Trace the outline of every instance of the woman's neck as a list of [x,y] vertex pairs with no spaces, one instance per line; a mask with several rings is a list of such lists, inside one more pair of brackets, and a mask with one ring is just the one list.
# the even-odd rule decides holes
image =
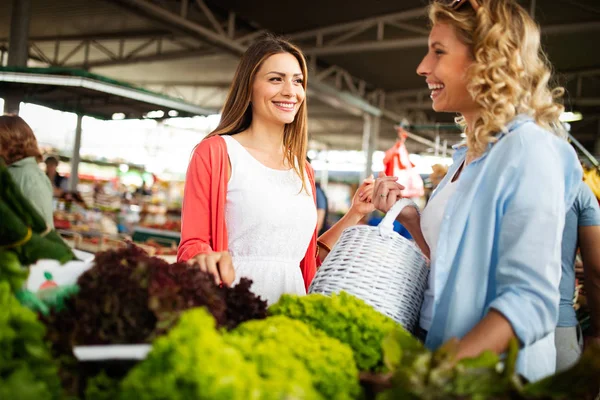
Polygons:
[[249,128],[245,131],[250,145],[256,148],[260,148],[270,153],[279,153],[283,151],[284,124],[279,124],[263,121],[258,118],[254,118]]
[[[480,118],[480,113],[477,109],[476,111],[461,113],[466,123],[467,127],[466,133],[467,137],[468,137],[474,134],[475,127],[476,121]],[[467,156],[465,160],[465,165],[470,164],[476,157],[468,150]]]
[[461,113],[461,114],[465,121],[467,126],[467,136],[471,131],[471,133],[475,131],[474,130],[476,122],[480,116],[480,112],[476,111],[471,111],[473,112],[469,112]]

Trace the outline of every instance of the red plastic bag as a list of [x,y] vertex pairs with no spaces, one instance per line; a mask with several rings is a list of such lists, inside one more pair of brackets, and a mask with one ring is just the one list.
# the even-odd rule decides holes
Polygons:
[[416,170],[414,164],[410,161],[408,152],[404,144],[407,135],[400,127],[398,131],[400,139],[393,147],[387,150],[383,161],[385,174],[388,176],[395,176],[399,178],[398,182],[406,188],[402,191],[402,196],[411,198],[424,196],[424,184],[422,179]]

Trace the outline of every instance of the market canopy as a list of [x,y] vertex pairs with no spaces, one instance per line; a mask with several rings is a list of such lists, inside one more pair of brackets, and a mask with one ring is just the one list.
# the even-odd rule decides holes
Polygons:
[[122,118],[145,118],[151,111],[157,118],[172,116],[186,117],[190,116],[214,114],[218,111],[202,107],[179,99],[136,87],[132,85],[81,70],[77,69],[55,67],[45,68],[30,68],[0,67],[0,92],[4,96],[13,93],[18,94],[24,102],[46,106],[58,110],[72,112],[102,119],[112,119],[115,113],[120,113]]

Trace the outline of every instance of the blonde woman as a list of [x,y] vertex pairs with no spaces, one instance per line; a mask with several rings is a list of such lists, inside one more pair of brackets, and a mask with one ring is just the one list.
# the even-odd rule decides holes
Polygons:
[[252,290],[270,303],[275,303],[283,293],[305,294],[318,265],[346,227],[356,224],[374,208],[368,199],[373,183],[364,183],[356,194],[350,212],[317,240],[317,224],[316,193],[313,170],[306,161],[307,141],[307,108],[305,100],[307,72],[305,59],[299,49],[287,41],[271,36],[266,36],[252,45],[241,58],[223,109],[220,125],[195,148],[187,172],[182,214],[182,235],[177,259],[195,263],[215,276],[216,281],[230,284],[243,276],[253,280]]
[[[582,174],[575,152],[564,139],[558,120],[563,108],[557,101],[563,90],[549,88],[550,69],[540,48],[540,30],[526,11],[513,0],[460,0],[432,3],[428,11],[432,27],[429,37],[428,51],[417,70],[430,88],[434,111],[459,113],[458,121],[467,134],[466,144],[456,149],[454,163],[430,200],[421,217],[421,228],[430,248],[431,266],[429,283],[421,313],[421,333],[428,347],[434,349],[451,338],[459,338],[457,359],[475,356],[486,350],[504,353],[511,339],[516,338],[522,347],[517,366],[519,372],[531,381],[554,373],[556,356],[553,334],[557,323],[561,269],[561,238],[566,212],[573,202]],[[381,177],[375,182],[374,205],[384,212],[396,201],[401,188],[387,177]],[[399,220],[419,218],[409,213]]]

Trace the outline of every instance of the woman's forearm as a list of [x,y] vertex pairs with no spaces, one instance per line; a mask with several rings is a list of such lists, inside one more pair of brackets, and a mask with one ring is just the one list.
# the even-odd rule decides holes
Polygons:
[[417,244],[423,253],[427,258],[430,258],[430,250],[428,245],[423,235],[422,230],[420,224],[420,218],[412,219],[408,221],[401,221],[402,225],[408,230],[416,244]]
[[588,226],[584,227],[580,227],[578,231],[578,238],[584,269],[584,283],[587,301],[590,311],[591,327],[592,335],[596,337],[600,337],[600,247],[598,244],[600,241],[600,226]]
[[504,353],[508,348],[511,339],[515,338],[516,336],[511,324],[502,314],[492,309],[488,313],[477,325],[460,340],[457,355],[457,359],[469,358],[476,357],[486,350],[490,350],[498,354]]
[[[363,215],[350,210],[347,214],[342,217],[339,221],[328,230],[320,236],[318,240],[326,246],[332,249],[337,242],[341,236],[342,232],[347,228],[358,224],[363,217]],[[322,246],[319,246],[319,256],[322,261],[329,253],[329,251]]]

